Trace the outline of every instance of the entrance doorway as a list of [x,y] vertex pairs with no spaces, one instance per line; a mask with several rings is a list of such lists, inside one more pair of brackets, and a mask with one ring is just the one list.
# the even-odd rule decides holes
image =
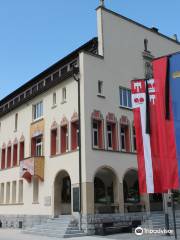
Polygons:
[[71,213],[71,182],[69,174],[65,171],[60,171],[57,175],[55,179],[54,186],[54,216],[57,217],[60,215],[70,215]]
[[150,211],[163,211],[163,198],[162,194],[158,193],[153,193],[155,194],[149,194],[150,207]]
[[94,180],[94,199],[95,209],[95,213],[114,213],[119,211],[118,194],[118,180],[115,174],[111,169],[104,167],[100,169],[99,170],[96,174]]

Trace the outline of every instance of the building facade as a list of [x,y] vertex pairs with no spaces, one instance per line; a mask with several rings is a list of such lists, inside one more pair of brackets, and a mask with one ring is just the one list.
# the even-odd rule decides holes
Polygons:
[[139,195],[138,186],[136,151],[136,138],[133,123],[133,116],[131,103],[130,80],[137,78],[152,77],[151,60],[156,57],[180,51],[180,43],[176,40],[163,35],[155,28],[148,28],[127,18],[100,6],[97,10],[97,24],[98,36],[53,65],[0,101],[0,167],[0,220],[3,226],[30,226],[45,220],[50,217],[57,217],[64,214],[79,216],[76,201],[77,190],[79,186],[79,127],[78,104],[78,85],[73,76],[73,66],[78,66],[80,86],[81,134],[81,163],[82,181],[81,186],[82,190],[81,199],[82,206],[81,211],[84,223],[83,228],[88,232],[90,219],[98,214],[122,214],[128,212],[153,210],[155,202],[158,209],[162,208],[162,196]]

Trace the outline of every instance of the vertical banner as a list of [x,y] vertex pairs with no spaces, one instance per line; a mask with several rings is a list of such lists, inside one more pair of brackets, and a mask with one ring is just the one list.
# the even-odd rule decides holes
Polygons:
[[[169,66],[168,61],[168,57],[163,57],[153,61],[153,70],[155,83],[156,93],[156,103],[155,108],[150,115],[156,117],[156,129],[158,142],[157,143],[158,148],[157,151],[157,159],[159,166],[160,170],[160,174],[159,178],[161,178],[162,188],[162,192],[166,192],[169,189],[178,189],[178,168],[176,154],[175,130],[174,125],[174,118],[172,110],[172,99],[170,94],[169,98],[167,103],[167,92],[169,95],[169,84],[166,83],[169,81],[169,72],[168,70]],[[169,112],[168,114],[169,116],[167,119],[167,108]],[[152,143],[153,145],[153,140]]]
[[139,181],[139,188],[141,193],[153,193],[154,191],[153,169],[152,164],[152,160],[150,142],[150,136],[146,132],[146,84],[144,80],[133,80],[131,84],[132,94],[132,103],[134,115],[134,123],[136,132],[137,148],[138,169]]

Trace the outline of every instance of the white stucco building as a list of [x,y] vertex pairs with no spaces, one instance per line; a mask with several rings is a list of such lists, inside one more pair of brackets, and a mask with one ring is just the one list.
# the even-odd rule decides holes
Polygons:
[[83,217],[92,216],[96,213],[103,214],[153,210],[155,200],[159,209],[163,206],[160,199],[147,196],[139,196],[138,192],[137,169],[135,134],[133,126],[133,115],[131,107],[130,81],[135,78],[143,78],[151,74],[151,58],[168,54],[173,52],[180,51],[180,43],[176,40],[159,33],[155,27],[151,29],[109,10],[104,7],[97,7],[97,37],[91,40],[32,79],[0,101],[0,157],[1,165],[0,176],[0,219],[3,226],[12,226],[17,227],[22,224],[26,226],[42,221],[50,217],[57,217],[64,214],[78,216],[75,201],[76,190],[79,185],[79,155],[78,138],[79,134],[78,115],[78,85],[73,76],[73,66],[78,64],[80,81],[81,135],[82,207],[81,212]]

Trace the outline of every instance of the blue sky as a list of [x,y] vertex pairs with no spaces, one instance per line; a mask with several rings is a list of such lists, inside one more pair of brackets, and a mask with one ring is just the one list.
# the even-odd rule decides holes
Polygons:
[[[0,100],[2,98],[58,60],[96,35],[96,13],[95,8],[98,6],[99,0],[32,0],[28,1],[22,0],[5,0],[0,2],[0,92]],[[159,28],[160,32],[170,36],[177,32],[180,40],[180,13],[180,0],[174,0],[169,1],[165,0],[153,0],[149,1],[139,0],[105,0],[106,7],[143,24],[149,27],[155,26]]]

